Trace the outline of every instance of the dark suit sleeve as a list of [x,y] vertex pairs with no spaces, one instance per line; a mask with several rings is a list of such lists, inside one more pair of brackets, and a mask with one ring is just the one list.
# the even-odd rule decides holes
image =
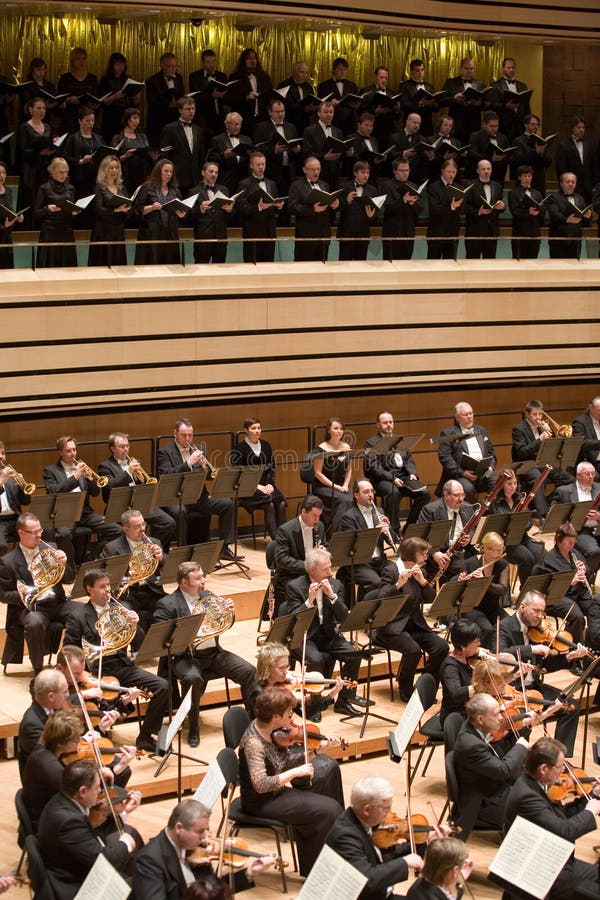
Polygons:
[[583,809],[569,817],[568,807],[563,807],[563,811],[568,815],[566,819],[553,812],[546,798],[533,789],[521,792],[523,800],[518,807],[518,815],[538,825],[551,833],[555,834],[571,842],[596,828],[596,820],[593,812]]
[[275,558],[276,566],[295,576],[302,576],[305,571],[304,561],[297,558],[292,552],[293,542],[293,535],[291,529],[282,527],[277,530],[275,541]]
[[[303,609],[309,608],[306,603],[308,595],[308,591],[305,585],[305,579],[302,577],[289,582],[287,586],[285,606],[285,614],[301,611]],[[281,612],[284,613],[282,608]]]
[[47,493],[51,494],[56,493],[71,492],[80,485],[77,479],[71,476],[67,477],[64,471],[61,476],[62,469],[55,465],[44,467],[43,474],[43,478]]
[[528,438],[524,422],[512,429],[512,458],[517,461],[533,460],[536,458],[540,444],[539,438],[531,440]]
[[[457,447],[461,441],[441,441],[438,447],[438,459],[444,470],[446,479],[457,478],[464,472],[459,466],[457,459],[462,452],[462,447],[457,453]],[[441,437],[454,435],[457,431],[453,428],[442,430]]]
[[19,593],[16,588],[17,573],[6,562],[4,558],[0,558],[0,602],[21,607],[22,603]]
[[76,608],[81,604],[77,604],[71,611],[67,620],[64,642],[65,645],[72,645],[81,647],[84,633],[83,609]]
[[181,464],[173,462],[173,457],[168,447],[157,449],[157,470],[159,475],[191,471],[187,463],[183,462]]
[[384,896],[387,888],[400,881],[406,880],[408,876],[408,866],[400,854],[408,852],[405,844],[396,846],[394,858],[375,864],[369,860],[365,848],[364,842],[357,826],[352,828],[342,820],[338,820],[334,825],[327,839],[327,843],[347,862],[368,878],[363,891],[370,896]]

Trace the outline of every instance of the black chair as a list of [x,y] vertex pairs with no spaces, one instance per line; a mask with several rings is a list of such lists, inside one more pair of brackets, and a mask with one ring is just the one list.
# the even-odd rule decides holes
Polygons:
[[35,835],[31,834],[26,837],[25,846],[28,863],[28,874],[33,892],[34,900],[57,900],[57,897],[48,877],[46,869],[42,856],[40,846],[38,839]]
[[222,725],[225,744],[227,748],[237,749],[243,735],[250,723],[250,717],[244,708],[240,706],[235,706],[228,709],[224,715]]
[[444,743],[445,751],[446,753],[453,750],[459,732],[465,721],[465,717],[458,712],[452,712],[446,718],[443,725]]
[[[409,768],[410,766],[410,749],[419,747],[419,755],[410,777],[410,784],[414,780],[425,752],[430,750],[422,772],[422,776],[426,775],[427,770],[436,747],[444,745],[444,734],[438,713],[419,725],[419,732],[427,739],[423,742],[409,744]],[[414,688],[418,693],[422,705],[425,711],[435,704],[437,691],[437,684],[433,676],[429,673],[423,673],[417,680]]]
[[[242,828],[264,829],[272,832],[276,845],[276,857],[282,860],[281,841],[282,836],[290,842],[294,867],[297,872],[297,863],[292,828],[289,824],[275,819],[251,815],[243,811],[240,797],[234,798],[235,792],[239,784],[239,763],[235,750],[228,747],[218,752],[217,761],[227,784],[223,791],[223,797],[229,796],[230,801],[228,819],[230,826],[229,832],[230,836],[236,836]],[[287,881],[284,867],[280,866],[280,872],[283,892],[287,894]],[[218,830],[218,835],[223,827],[227,828],[227,824],[222,820]]]
[[18,837],[18,845],[22,851],[15,875],[20,875],[23,864],[26,854],[25,843],[28,836],[34,833],[33,825],[27,808],[24,802],[23,795],[23,788],[19,788],[15,796],[15,805],[19,824]]

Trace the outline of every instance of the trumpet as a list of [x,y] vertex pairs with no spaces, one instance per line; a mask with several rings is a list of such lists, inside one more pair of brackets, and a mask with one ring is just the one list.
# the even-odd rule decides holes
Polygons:
[[201,465],[208,470],[212,478],[216,478],[218,474],[219,469],[211,464],[202,451],[195,444],[191,444],[189,449],[193,452],[201,452],[202,454]]
[[[157,478],[149,475],[143,468],[139,462],[136,462],[136,472],[137,476],[143,484],[157,484]],[[127,465],[131,467],[132,459],[130,456],[126,456],[126,461]]]
[[571,438],[573,434],[573,429],[571,425],[567,424],[561,425],[549,416],[547,412],[544,411],[542,421],[552,431],[555,437]]
[[9,476],[21,487],[25,494],[32,495],[36,489],[36,483],[27,483],[23,475],[19,473],[11,466],[0,462],[0,471],[6,470],[9,472]]
[[83,465],[85,470],[85,477],[89,480],[94,480],[100,488],[105,487],[108,483],[108,476],[101,476],[96,472],[87,464],[82,459],[74,459],[74,466]]

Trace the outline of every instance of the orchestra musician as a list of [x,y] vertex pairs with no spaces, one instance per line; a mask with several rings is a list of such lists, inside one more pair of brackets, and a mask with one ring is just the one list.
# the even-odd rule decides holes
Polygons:
[[[140,725],[140,731],[136,743],[137,748],[154,752],[156,743],[152,735],[157,734],[162,724],[168,701],[167,683],[163,678],[156,676],[137,666],[127,654],[125,647],[102,656],[102,670],[104,674],[116,676],[123,687],[138,687],[152,693],[145,715]],[[111,591],[110,580],[102,569],[91,569],[84,577],[83,585],[90,600],[84,604],[73,604],[68,618],[64,643],[81,647],[83,639],[94,646],[98,645],[99,637],[96,625],[100,614],[106,614],[105,610],[111,606]],[[139,618],[135,611],[119,606],[128,624],[138,624]],[[92,672],[98,670],[99,660],[91,663]]]
[[[210,837],[208,833],[210,810],[194,799],[188,798],[181,801],[171,812],[166,827],[157,835],[136,855],[132,896],[139,900],[178,900],[183,897],[190,885],[194,885],[198,879],[207,886],[207,896],[217,896],[212,893],[227,883],[229,875],[219,880],[210,862],[210,855],[206,855],[206,863],[186,859]],[[265,856],[252,860],[246,869],[234,873],[234,886],[236,892],[254,887],[254,875],[264,872],[274,864],[274,858]]]
[[262,426],[257,418],[247,418],[243,424],[245,436],[231,451],[231,466],[263,466],[264,470],[261,474],[257,488],[253,496],[241,498],[241,504],[246,510],[262,509],[265,517],[265,527],[271,539],[275,539],[277,529],[286,522],[287,501],[275,483],[275,462],[271,445],[262,436]]
[[[595,500],[600,492],[600,484],[594,482],[595,470],[593,463],[584,460],[578,463],[576,470],[576,480],[574,484],[560,486],[556,491],[555,500],[560,503],[566,502],[575,503]],[[600,519],[600,511],[596,509],[590,509],[582,527],[578,534],[575,547],[585,558],[586,564],[589,571],[589,582],[593,585],[600,562],[600,540],[596,532]]]
[[325,543],[325,528],[321,520],[323,509],[323,503],[320,498],[308,493],[301,502],[299,515],[279,527],[275,536],[275,548],[274,555],[276,571],[274,581],[275,590],[281,596],[285,597],[285,589],[287,584],[291,579],[303,576],[305,572],[304,562],[308,551],[316,547],[323,547]]
[[[549,832],[571,842],[597,828],[597,818],[600,814],[600,783],[597,779],[592,786],[590,795],[581,797],[562,805],[551,802],[547,794],[548,788],[558,780],[565,767],[566,748],[560,741],[547,737],[541,737],[529,750],[524,762],[524,771],[516,781],[509,792],[505,807],[504,830],[508,831],[516,816],[520,816]],[[574,896],[596,898],[600,895],[599,869],[597,864],[579,860],[571,854],[547,895],[547,900],[571,900]]]
[[[194,643],[184,653],[172,657],[173,672],[181,685],[183,696],[192,688],[192,700],[188,720],[188,745],[195,748],[199,743],[199,705],[209,679],[225,677],[240,685],[244,701],[247,706],[257,670],[243,658],[219,646],[218,633],[214,638],[210,635],[198,644]],[[177,590],[171,594],[164,595],[157,605],[154,614],[154,622],[173,620],[209,610],[211,606],[204,601],[212,595],[205,589],[206,578],[199,563],[189,561],[181,563],[177,572]],[[159,671],[166,675],[166,667],[162,660]],[[233,602],[228,600],[229,607],[233,613]]]
[[6,461],[6,450],[4,442],[0,441],[0,503],[0,556],[5,554],[8,549],[8,544],[17,540],[16,523],[18,515],[22,512],[22,507],[30,504],[31,496],[25,492],[24,487],[15,476],[15,471]]
[[[62,583],[71,583],[74,577],[65,553],[42,542],[43,530],[39,519],[31,513],[22,513],[17,520],[16,526],[19,542],[14,549],[0,558],[0,602],[7,604],[6,621],[6,641],[2,656],[2,665],[6,666],[10,663],[21,663],[23,656],[24,638],[27,642],[30,661],[36,675],[41,670],[46,647],[48,630],[51,623],[65,623],[74,604],[67,600]],[[64,571],[58,582],[43,592],[33,604],[26,606],[18,590],[18,581],[32,588],[52,572],[54,563],[64,566]]]
[[439,676],[442,689],[442,701],[439,716],[442,725],[450,713],[457,712],[466,717],[465,706],[468,701],[475,693],[472,683],[473,677],[473,663],[478,657],[481,641],[481,633],[478,624],[463,617],[458,619],[451,625],[450,638],[452,649],[441,665]]
[[[585,619],[594,598],[588,578],[588,569],[582,553],[576,549],[577,532],[573,525],[567,522],[559,526],[554,535],[554,547],[544,554],[540,565],[536,567],[536,572],[553,574],[575,570],[575,573],[565,595],[560,601],[552,603],[552,613],[566,617],[566,626],[571,634],[575,643],[580,643],[583,639]],[[581,674],[579,670],[581,664],[575,659],[574,674]]]
[[412,900],[437,900],[444,897],[448,900],[460,900],[463,892],[462,882],[468,880],[473,868],[473,861],[469,856],[469,851],[462,840],[452,837],[445,837],[431,842],[426,849],[423,866],[419,877],[410,887],[406,896]]
[[600,476],[600,396],[593,398],[588,405],[587,410],[581,415],[576,417],[572,424],[574,437],[580,437],[584,438],[580,453],[579,460],[585,459],[593,464],[596,470],[597,476]]
[[[108,477],[108,484],[101,489],[104,502],[108,502],[112,488],[149,483],[149,477],[138,460],[130,455],[129,435],[122,432],[112,432],[108,438],[108,446],[111,454],[109,458],[99,463],[97,469],[99,475]],[[154,507],[146,514],[145,518],[151,529],[152,536],[160,542],[164,552],[168,553],[171,542],[175,536],[176,526],[174,518],[158,507]]]
[[[458,575],[462,568],[463,558],[474,555],[475,549],[470,546],[470,536],[463,533],[463,528],[472,516],[475,508],[469,503],[465,503],[465,493],[461,482],[451,479],[443,484],[441,499],[427,504],[420,511],[418,522],[431,522],[448,520],[452,523],[447,537],[439,549],[432,554],[431,560],[437,564],[438,572],[444,573],[446,578]],[[448,551],[457,540],[459,545],[453,556]]]
[[317,445],[313,453],[313,467],[314,473],[312,492],[323,501],[323,521],[327,531],[331,528],[331,524],[339,509],[352,503],[350,484],[352,477],[352,469],[349,444],[344,439],[344,423],[336,416],[329,419],[325,426],[325,439]]
[[[474,423],[474,415],[472,407],[466,402],[458,402],[454,409],[454,424],[442,430],[439,440],[438,457],[443,470],[435,493],[439,496],[442,485],[451,478],[457,480],[462,484],[468,502],[474,502],[478,491],[490,492],[494,480],[491,474],[497,461],[494,447],[485,428]],[[490,457],[489,467],[483,475],[477,477],[466,457],[478,461]]]
[[464,561],[464,571],[457,576],[459,581],[492,576],[492,581],[478,605],[464,614],[466,618],[477,622],[481,631],[481,642],[485,649],[491,649],[495,642],[495,631],[498,618],[504,618],[507,614],[504,608],[510,605],[509,564],[505,557],[505,546],[502,537],[495,532],[487,532],[481,540],[478,554]]
[[18,755],[19,771],[21,778],[28,758],[34,748],[38,743],[49,715],[56,710],[62,709],[69,691],[68,684],[63,674],[55,669],[42,669],[34,678],[32,688],[32,702],[25,712],[19,726],[18,739]]
[[[295,778],[314,775],[313,767],[308,757],[297,765],[298,758],[293,748],[279,747],[273,734],[276,730],[291,726],[294,699],[288,691],[278,687],[264,688],[256,700],[256,717],[248,727],[241,740],[239,749],[241,802],[243,810],[251,815],[272,818],[291,824],[295,834],[300,876],[307,876],[321,850],[327,834],[342,809],[336,798],[316,793],[317,784],[313,783],[313,790],[302,790],[292,785]],[[323,739],[314,753],[326,748],[332,742]]]
[[[507,545],[506,550],[506,557],[510,563],[517,565],[521,588],[531,574],[533,567],[541,561],[545,546],[540,542],[533,540],[526,531],[520,543],[515,545]],[[503,473],[508,476],[504,481],[500,491],[492,502],[486,514],[487,515],[512,513],[522,498],[518,490],[518,479],[513,469],[506,468]]]

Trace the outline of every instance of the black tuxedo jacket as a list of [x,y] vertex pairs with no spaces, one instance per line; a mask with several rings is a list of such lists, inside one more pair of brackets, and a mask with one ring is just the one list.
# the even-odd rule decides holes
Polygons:
[[[570,484],[559,486],[556,491],[556,502],[570,502],[575,503],[579,502],[576,481]],[[595,499],[600,492],[600,483],[594,482],[591,487],[591,491],[592,499]]]
[[205,134],[209,137],[223,130],[223,98],[215,100],[212,94],[214,87],[213,78],[223,84],[227,84],[227,75],[223,72],[216,70],[210,77],[203,68],[190,73],[189,79],[189,92],[194,94],[196,109],[194,120],[203,130]]
[[[154,622],[158,622],[174,620],[183,617],[188,617],[192,615],[186,600],[179,588],[172,593],[164,596],[158,602],[155,608],[153,618]],[[181,654],[170,656],[173,662],[183,659],[192,659],[194,655],[193,651],[188,647],[185,652]],[[203,591],[200,595],[200,600],[211,593],[207,591]]]
[[457,238],[460,230],[461,216],[464,210],[465,202],[459,207],[453,209],[451,205],[451,198],[444,182],[439,179],[427,185],[428,209],[428,220],[427,235],[433,237]]
[[248,76],[239,77],[239,73],[235,72],[229,75],[228,80],[238,79],[237,83],[231,86],[224,100],[225,105],[240,114],[243,120],[242,130],[246,133],[251,133],[251,129],[256,121],[266,118],[268,101],[272,95],[273,86],[270,76],[264,72],[256,75],[258,98],[258,116],[255,115],[256,101],[247,99],[248,95],[253,91]]
[[424,134],[431,134],[433,131],[433,113],[440,109],[440,105],[437,100],[422,106],[414,99],[417,92],[421,87],[433,94],[435,89],[431,83],[423,82],[423,84],[418,84],[412,78],[400,83],[398,90],[400,94],[400,103],[403,115],[405,119],[411,113],[417,113],[421,118],[421,129]]
[[[455,96],[464,91],[463,78],[459,75],[454,77],[447,79],[443,86],[443,90],[449,95],[448,111],[450,116],[454,119],[454,135],[461,140],[462,145],[467,144],[469,135],[479,129],[481,125],[481,113],[485,106],[485,101],[479,106],[474,106],[462,100],[455,100]],[[470,83],[476,90],[482,91],[485,86],[484,82],[474,78]]]
[[67,476],[61,464],[58,462],[44,468],[43,473],[43,478],[47,493],[51,494],[56,493],[67,493],[73,491],[78,485],[85,497],[83,509],[84,513],[92,513],[93,511],[88,501],[88,496],[98,496],[101,490],[94,479],[89,480],[82,476],[78,479],[71,476]]
[[[524,662],[536,662],[536,658],[532,652],[530,644],[525,644],[523,634],[521,630],[520,621],[516,615],[511,616],[507,616],[501,620],[500,627],[500,644],[499,648],[500,652],[509,652],[516,656],[519,649]],[[551,671],[555,671],[563,667],[563,662],[560,656],[548,657],[544,662],[544,669]],[[539,677],[535,671],[533,675],[535,685],[538,684]]]
[[[356,531],[363,530],[369,527],[355,501],[351,507],[342,508],[339,517],[336,518],[333,525],[334,531]],[[376,546],[382,554],[385,552],[386,544],[386,538],[381,531]],[[385,514],[382,509],[377,508],[377,515],[382,518]]]
[[[468,453],[466,442],[468,435],[463,439],[451,441],[442,441],[438,448],[438,457],[443,469],[440,485],[450,479],[458,479],[465,470],[460,464],[460,460],[463,453]],[[496,464],[496,455],[495,450],[486,430],[482,426],[474,425],[473,430],[484,457],[492,456],[492,469]],[[457,425],[452,425],[441,432],[441,437],[450,437],[461,434],[461,428]]]
[[[317,157],[321,162],[321,172],[323,177],[330,185],[330,190],[334,190],[338,187],[341,165],[345,158],[343,154],[338,160],[324,160],[324,150],[327,138],[319,122],[306,128],[303,134],[303,158],[305,159],[311,156]],[[331,136],[343,141],[344,137],[342,130],[331,124]]]
[[109,497],[112,488],[127,486],[133,482],[136,484],[142,483],[132,473],[131,475],[122,468],[117,460],[113,456],[99,463],[97,468],[98,474],[108,477],[108,484],[102,490],[103,501],[107,504]]
[[330,188],[328,183],[319,179],[313,186],[303,177],[295,180],[290,187],[289,199],[288,204],[290,213],[294,214],[296,218],[296,236],[301,237],[330,238],[331,234],[331,222],[328,209],[320,213],[315,212],[312,204],[306,202],[313,188],[317,188],[328,193]]
[[25,712],[19,726],[18,739],[18,755],[19,771],[22,779],[24,768],[28,757],[38,743],[48,717],[46,710],[34,700]]
[[238,134],[239,143],[235,148],[235,157],[225,157],[225,151],[233,149],[231,140],[228,134],[224,132],[213,137],[209,146],[206,161],[215,162],[219,165],[219,179],[226,188],[226,193],[229,197],[238,190],[239,182],[248,175],[248,152],[252,147],[252,142],[249,136]]
[[404,202],[403,198],[406,192],[405,185],[394,178],[384,182],[382,193],[386,193],[387,197],[383,209],[382,236],[414,237],[422,205],[422,201],[420,197],[413,203]]
[[193,139],[191,151],[183,123],[178,120],[164,126],[160,138],[160,147],[172,147],[162,154],[173,162],[175,174],[182,198],[192,194],[190,188],[197,181],[205,155],[204,140],[202,129],[194,123],[191,124]]
[[[253,174],[239,182],[239,190],[246,191],[237,202],[245,237],[276,237],[276,229],[279,211],[275,206],[271,206],[267,209],[259,210],[258,203],[262,196],[258,181]],[[264,177],[266,191],[273,197],[279,196],[277,184],[273,179]]]
[[278,88],[283,88],[289,86],[289,91],[287,91],[284,101],[286,113],[286,118],[295,124],[299,135],[301,135],[311,120],[311,113],[302,102],[304,98],[310,95],[315,95],[315,90],[314,85],[309,82],[299,84],[294,81],[292,76],[279,83]]
[[[277,572],[292,578],[300,577],[305,574],[305,551],[301,527],[298,516],[278,528],[275,539],[275,560]],[[318,542],[325,546],[325,527],[320,520],[316,527]]]
[[539,436],[534,433],[531,426],[527,420],[524,419],[512,429],[512,459],[516,461],[526,461],[535,459],[539,450],[541,443]]
[[[507,108],[504,101],[504,92],[509,89],[504,76],[491,84],[491,89],[486,96],[486,105],[497,113],[499,118],[499,130],[509,138],[511,143],[516,136],[523,132],[525,118],[531,113],[530,102],[520,103],[516,110]],[[527,84],[515,78],[514,83],[516,91],[520,93],[527,90]]]
[[414,460],[410,452],[402,454],[403,465],[400,469],[396,465],[393,451],[383,456],[366,453],[380,440],[381,436],[379,433],[366,440],[365,447],[364,467],[365,477],[372,481],[375,486],[381,481],[392,482],[397,478],[405,479],[412,474],[417,475],[417,470]]
[[570,223],[566,220],[574,213],[571,203],[581,210],[586,206],[586,200],[582,194],[577,192],[569,197],[559,190],[551,193],[547,206],[549,221],[549,235],[556,237],[580,238],[583,228],[590,225],[590,220],[582,217],[578,223]]
[[[209,208],[205,213],[201,212],[201,204],[209,198],[207,186],[202,182],[193,186],[190,190],[190,195],[198,193],[198,199],[189,217],[193,223],[195,237],[202,238],[215,238],[226,240],[227,236],[227,231],[233,212],[229,213],[223,209]],[[229,196],[227,186],[222,183],[216,183],[211,189],[215,192],[219,191],[226,196]]]
[[381,857],[376,850],[372,839],[350,806],[335,821],[325,841],[331,848],[368,879],[360,895],[360,900],[385,900],[388,888],[408,878],[408,867],[403,857],[410,852],[410,845],[406,842],[396,844],[390,848],[380,851]]
[[424,140],[424,133],[417,133],[409,136],[404,129],[391,135],[391,145],[395,146],[396,150],[392,151],[390,155],[392,159],[402,158],[409,162],[410,180],[414,183],[418,185],[427,178],[428,166],[428,162],[425,156],[419,152],[406,158],[403,153],[407,150],[417,149],[416,148],[420,141]]
[[[284,153],[275,153],[275,148],[281,137],[270,118],[256,125],[253,136],[255,145],[262,145],[256,148],[264,153],[267,162],[266,174],[279,184],[287,185],[296,172],[296,158],[301,155],[291,152],[287,154],[288,165],[284,167]],[[282,124],[285,140],[292,140],[299,136],[294,124],[285,120]],[[286,178],[282,181],[284,174]]]
[[356,190],[355,183],[351,181],[343,186],[344,193],[340,197],[340,213],[337,231],[337,237],[370,237],[371,225],[375,225],[377,220],[377,212],[373,218],[368,218],[365,209],[365,200],[369,197],[374,197],[378,195],[378,190],[374,185],[366,183],[363,187],[362,198],[355,197],[352,203],[348,203],[348,194]]
[[[484,186],[480,179],[475,179],[473,187],[466,196],[465,206],[466,226],[466,234],[481,236],[499,236],[499,210],[493,210],[487,215],[479,215],[479,210],[483,204],[481,197],[485,197]],[[503,199],[503,192],[501,184],[492,180],[488,183],[490,187],[490,203],[493,204]]]
[[[326,639],[334,636],[337,632],[337,625],[343,622],[349,612],[343,602],[344,590],[342,583],[331,576],[328,580],[337,598],[333,605],[327,597],[323,597],[323,624],[319,622],[318,610],[316,612],[308,632],[309,639],[319,636]],[[289,582],[287,586],[287,596],[279,611],[280,615],[295,613],[307,608],[306,603],[311,582],[310,575],[306,574]]]
[[[503,183],[508,163],[508,158],[499,162],[492,162],[492,157],[495,151],[495,147],[485,130],[483,129],[471,134],[469,138],[470,148],[468,152],[468,160],[470,172],[472,177],[476,177],[476,171],[477,165],[482,159],[486,159],[492,163],[492,179],[501,181]],[[511,146],[508,139],[505,134],[499,131],[496,136],[497,146],[500,149],[506,149]]]
[[[419,513],[418,522],[449,521],[445,504],[443,498],[424,505]],[[474,508],[470,503],[463,502],[459,511],[459,519],[464,526],[473,514]],[[449,545],[448,537],[440,548],[442,552],[448,549]],[[465,550],[469,550],[468,544]]]
[[[534,205],[523,187],[519,185],[509,193],[508,204],[513,221],[512,226],[512,234],[516,236],[539,236],[541,226],[544,222],[545,214],[544,209],[538,211],[538,215],[531,215],[529,211]],[[543,196],[540,191],[532,188],[529,194],[538,202],[542,202]]]
[[15,514],[20,514],[22,506],[28,506],[31,501],[31,495],[26,494],[24,490],[11,478],[4,486],[0,488],[0,494],[4,492],[6,493],[8,504]]
[[600,450],[600,439],[597,437],[592,418],[589,412],[587,412],[573,420],[573,437],[583,437],[584,441],[581,448],[578,461],[586,460],[590,462],[599,470],[600,464],[596,456]]
[[[357,84],[347,79],[342,80],[340,90],[336,81],[332,76],[330,78],[320,83],[317,88],[317,96],[321,98],[333,93],[332,101],[338,101],[343,97],[349,94],[354,94],[359,96],[360,92]],[[355,123],[355,118],[354,109],[347,105],[341,106],[336,105],[333,121],[333,124],[340,128],[346,136],[350,134],[354,131]]]
[[583,162],[580,156],[574,140],[571,137],[557,144],[555,162],[557,177],[559,181],[562,174],[566,172],[573,172],[577,178],[576,190],[590,203],[594,185],[597,179],[596,144],[584,138],[583,145]]
[[182,77],[178,74],[173,76],[174,88],[170,89],[162,71],[160,71],[146,79],[146,100],[148,105],[147,118],[147,134],[151,146],[156,147],[164,146],[159,140],[163,129],[166,124],[176,121],[179,117],[179,111],[177,107],[170,107],[171,101],[180,99],[184,94],[184,85]]
[[[157,449],[157,473],[159,476],[164,474],[185,473],[192,471],[199,471],[203,468],[196,462],[191,469],[183,459],[175,441],[167,445]],[[200,443],[195,445],[206,454],[206,447],[204,443]],[[208,493],[204,486],[199,499],[203,499]]]

